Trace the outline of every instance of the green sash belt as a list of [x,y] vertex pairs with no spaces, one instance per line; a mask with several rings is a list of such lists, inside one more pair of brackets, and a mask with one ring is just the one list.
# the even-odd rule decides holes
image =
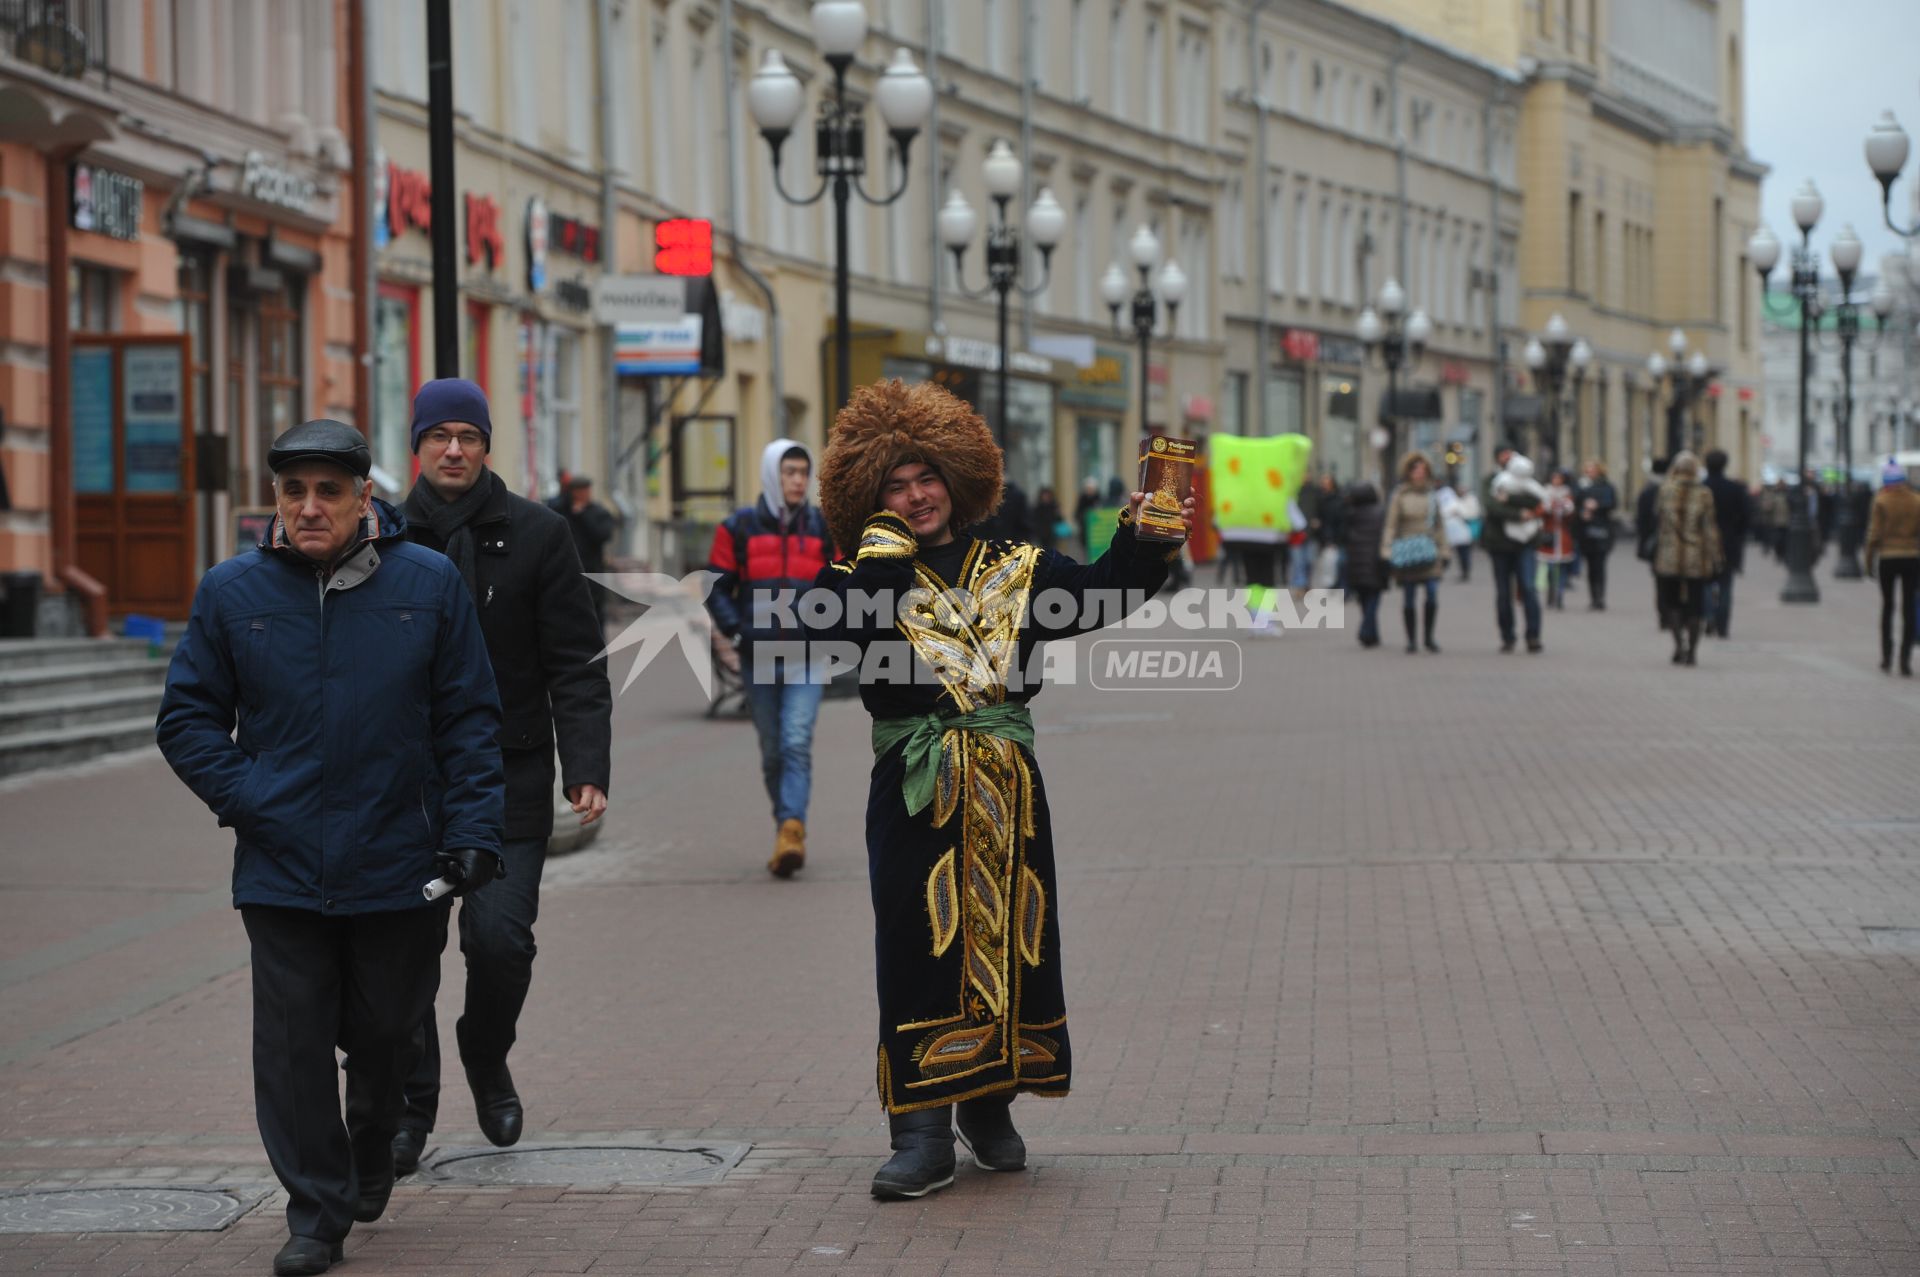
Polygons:
[[980,732],[1019,744],[1033,751],[1035,737],[1033,721],[1027,704],[1012,701],[982,706],[968,712],[951,716],[934,713],[906,718],[874,719],[872,742],[876,758],[904,740],[905,777],[902,791],[908,813],[915,816],[930,805],[934,796],[942,735],[949,729]]

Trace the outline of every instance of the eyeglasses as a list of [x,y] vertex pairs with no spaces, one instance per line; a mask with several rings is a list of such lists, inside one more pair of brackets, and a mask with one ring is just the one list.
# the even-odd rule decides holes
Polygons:
[[477,431],[467,431],[453,432],[436,428],[426,432],[423,437],[424,442],[437,449],[444,449],[457,441],[463,450],[483,448],[486,441],[484,435]]

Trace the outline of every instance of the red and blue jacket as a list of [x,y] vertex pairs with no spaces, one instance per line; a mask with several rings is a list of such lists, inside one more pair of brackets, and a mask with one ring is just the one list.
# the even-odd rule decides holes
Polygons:
[[798,593],[811,587],[815,577],[835,556],[821,510],[805,504],[785,526],[761,501],[739,509],[716,529],[708,566],[719,577],[708,597],[708,608],[722,632],[747,646],[762,639],[800,638],[797,628],[784,623]]

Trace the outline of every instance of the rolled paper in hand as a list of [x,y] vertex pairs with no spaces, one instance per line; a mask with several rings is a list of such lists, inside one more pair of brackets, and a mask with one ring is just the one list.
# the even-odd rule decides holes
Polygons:
[[458,884],[444,877],[440,877],[424,885],[423,890],[424,898],[430,902],[450,893],[455,890]]

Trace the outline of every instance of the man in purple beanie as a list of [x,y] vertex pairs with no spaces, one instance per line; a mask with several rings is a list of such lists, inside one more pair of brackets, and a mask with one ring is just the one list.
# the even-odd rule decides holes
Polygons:
[[[602,817],[609,787],[611,691],[601,651],[604,642],[568,522],[559,513],[513,493],[488,465],[492,428],[486,394],[470,380],[443,379],[426,382],[415,398],[410,434],[421,472],[403,507],[409,539],[447,555],[457,567],[477,608],[504,710],[500,742],[506,774],[505,876],[487,897],[467,896],[459,914],[460,945],[467,964],[466,1006],[455,1030],[481,1131],[497,1146],[512,1145],[521,1134],[524,1111],[506,1062],[530,985],[540,878],[553,821],[556,743],[565,794],[584,826]],[[441,1051],[432,1013],[423,1025],[420,1055],[406,1085],[406,1110],[394,1143],[396,1169],[404,1175],[416,1168],[437,1116]]]

